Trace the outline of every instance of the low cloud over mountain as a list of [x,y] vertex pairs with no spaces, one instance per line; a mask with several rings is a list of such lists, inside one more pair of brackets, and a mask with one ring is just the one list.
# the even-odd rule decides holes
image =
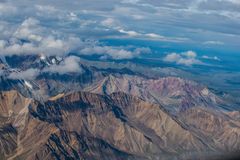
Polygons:
[[203,65],[204,63],[200,61],[197,57],[197,53],[193,51],[186,51],[188,52],[176,53],[170,53],[165,56],[163,60],[167,62],[171,62],[173,63],[189,66],[194,65],[198,64],[196,65]]

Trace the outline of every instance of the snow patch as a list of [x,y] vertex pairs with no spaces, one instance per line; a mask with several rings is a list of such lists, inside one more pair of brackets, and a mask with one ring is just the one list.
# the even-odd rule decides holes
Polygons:
[[64,59],[61,57],[57,56],[56,58],[58,61],[62,61]]
[[56,64],[56,59],[52,59],[51,62],[54,64]]
[[46,58],[46,56],[42,55],[40,57],[41,60],[45,60]]
[[206,88],[204,88],[201,92],[204,96],[208,96],[209,94],[209,90]]
[[30,82],[26,81],[24,81],[24,83],[28,88],[33,89],[33,87]]

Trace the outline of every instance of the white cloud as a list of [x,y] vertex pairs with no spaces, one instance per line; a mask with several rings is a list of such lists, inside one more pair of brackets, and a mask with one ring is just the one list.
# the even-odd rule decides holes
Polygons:
[[120,30],[117,30],[121,33],[123,33],[129,36],[130,37],[132,37],[142,39],[156,40],[159,41],[174,42],[181,42],[189,40],[187,39],[189,38],[175,37],[168,37],[154,33],[142,33],[131,30],[118,29]]
[[148,54],[152,52],[150,48],[144,47],[140,47],[142,48],[137,48],[133,51],[135,55],[146,54]]
[[[45,28],[41,26],[39,21],[33,18],[29,18],[23,21],[23,22],[16,30],[13,34],[11,38],[7,40],[0,40],[0,54],[7,55],[35,54],[56,55],[62,55],[67,54],[72,51],[78,50],[78,48],[82,46],[82,42],[79,38],[72,36],[61,37],[57,35],[56,36],[50,31]],[[27,42],[23,42],[21,41],[22,39],[27,40]]]
[[1,21],[0,19],[0,39],[3,40],[9,39],[9,37],[11,37],[13,32],[14,32],[16,27],[13,25],[7,22]]
[[[127,38],[125,37],[130,38],[128,37],[132,38],[145,39],[161,41],[176,42],[181,42],[189,40],[187,39],[189,38],[179,37],[171,37],[165,36],[158,34],[154,33],[150,33],[138,32],[139,31],[125,29],[125,28],[120,21],[115,19],[111,17],[107,18],[102,21],[101,20],[101,25],[112,29],[118,31],[118,32],[123,34],[127,36],[114,36],[112,37],[122,38],[120,37]],[[145,17],[141,15],[132,14],[128,16],[130,16],[134,18],[135,19],[142,19]],[[117,8],[118,12],[125,12],[129,11],[129,8],[125,8],[123,7],[121,8]]]
[[151,38],[162,38],[162,39],[166,37],[153,33],[149,33],[144,35]]
[[237,5],[240,5],[240,1],[238,0],[219,0],[217,1],[222,1],[231,2]]
[[179,54],[175,53],[171,53],[165,56],[167,57],[164,57],[164,61],[171,62],[177,62],[181,57]]
[[177,64],[181,64],[184,65],[189,66],[197,64],[203,64],[200,60],[193,58],[180,58],[177,62]]
[[132,51],[126,50],[118,47],[104,46],[95,46],[93,47],[85,48],[80,51],[79,54],[88,55],[92,55],[97,54],[95,55],[100,55],[104,56],[102,58],[120,59],[130,59],[139,56],[141,54],[147,54],[151,52],[152,51],[148,48],[137,48]]
[[224,42],[218,41],[207,41],[202,44],[209,45],[224,45]]
[[9,73],[11,74],[7,77],[10,79],[16,79],[29,80],[33,80],[39,75],[40,71],[37,69],[33,69],[31,68],[24,71],[19,72],[15,72]]
[[80,58],[79,58],[75,56],[68,56],[70,57],[66,57],[61,63],[52,65],[44,69],[43,72],[58,73],[58,74],[75,73],[82,73],[83,71],[83,70],[79,64]]
[[50,36],[46,38],[41,42],[41,43],[39,47],[41,52],[48,55],[61,55],[68,54],[69,52],[78,50],[79,47],[82,47],[83,43],[82,42],[79,38],[75,37],[69,37],[65,39],[57,39],[54,37]]
[[216,56],[211,57],[206,55],[201,56],[203,57],[201,58],[206,59],[212,60],[221,61],[220,58],[219,58]]
[[140,0],[123,0],[120,2],[125,3],[135,4],[138,3]]
[[183,52],[182,55],[186,56],[188,58],[195,58],[197,56],[196,52],[192,51],[186,51],[188,52]]
[[0,40],[0,48],[2,48],[6,46],[6,41],[2,40]]
[[[67,2],[62,0],[57,3],[45,0],[37,2],[24,0],[20,2],[18,2],[11,0],[4,0],[4,2],[0,4],[0,14],[4,13],[9,14],[14,10],[17,14],[4,21],[11,21],[14,26],[17,22],[25,17],[31,16],[41,20],[45,20],[44,25],[49,27],[49,29],[57,30],[66,29],[73,31],[71,32],[78,31],[83,26],[78,23],[71,25],[71,21],[69,24],[69,19],[75,19],[77,15],[82,15],[77,17],[79,20],[92,20],[98,22],[95,26],[100,33],[102,26],[98,26],[103,18],[110,20],[113,19],[123,21],[119,23],[124,25],[120,26],[126,30],[133,31],[133,27],[136,32],[148,33],[154,25],[154,31],[160,35],[164,34],[166,36],[173,35],[187,37],[195,39],[196,32],[189,32],[188,28],[192,29],[196,28],[200,30],[214,31],[216,36],[220,32],[238,35],[239,22],[239,0],[193,0],[190,4],[188,0],[176,1],[165,0],[161,1],[153,0],[125,0],[115,1],[107,0],[100,3],[96,0],[86,2],[86,1],[73,2],[69,1]],[[196,40],[198,43],[200,39],[212,37],[210,36],[201,35],[201,33],[196,33],[201,37]],[[230,42],[226,39],[220,37],[218,38],[226,43]],[[89,31],[94,31],[94,27],[90,28],[83,28]],[[141,19],[145,17],[144,21],[136,21],[133,19]],[[105,24],[111,24],[111,21],[105,21]],[[197,7],[202,3],[204,3],[203,7]],[[204,20],[199,23],[198,19]],[[179,17],[180,13],[184,16]],[[223,22],[222,18],[226,18]],[[111,32],[111,34],[115,34],[119,34]],[[227,9],[228,14],[225,13]],[[229,16],[225,17],[224,14]]]
[[54,13],[58,10],[53,6],[49,5],[35,5],[36,9],[41,12],[46,12],[44,13],[50,14]]
[[133,14],[135,15],[130,15],[134,18],[133,19],[137,20],[141,20],[147,18],[145,16],[141,15]]
[[199,65],[203,65],[203,61],[202,63],[201,61],[197,59],[197,55],[196,52],[192,51],[186,51],[188,52],[176,53],[170,53],[166,55],[163,59],[164,61],[169,62],[170,62],[183,65],[189,66],[199,64]]
[[[80,36],[86,39],[90,37],[98,39],[99,37],[103,39],[118,38],[125,38],[156,41],[177,42],[185,42],[182,45],[190,46],[194,48],[201,43],[201,45],[218,45],[225,44],[228,48],[238,46],[239,36],[239,4],[239,0],[195,0],[190,3],[186,0],[180,1],[173,1],[165,0],[161,1],[155,0],[123,0],[117,1],[107,0],[100,3],[96,0],[90,1],[81,1],[77,2],[65,1],[60,0],[59,3],[44,0],[36,2],[27,0],[19,2],[11,0],[5,0],[0,2],[0,39],[7,41],[6,49],[1,47],[1,54],[11,54],[12,50],[14,54],[19,54],[15,52],[16,48],[24,54],[32,54],[32,52],[45,52],[50,55],[55,54],[65,54],[64,52],[72,51],[80,46],[70,48],[67,44],[63,45],[61,41],[66,44],[65,39],[69,36],[73,37]],[[26,20],[27,25],[23,23],[18,29],[16,35],[11,35],[12,38],[23,38],[31,41],[32,45],[25,46],[20,43],[13,44],[9,44],[9,39],[6,38],[11,30],[16,28],[22,20],[29,17],[33,17]],[[51,40],[56,41],[54,47],[46,47],[40,43],[45,41],[49,37],[53,37]],[[8,27],[2,29],[1,24],[3,21],[9,24]],[[220,41],[212,41],[202,42],[202,39],[214,39]],[[34,22],[37,18],[40,21]],[[230,5],[228,2],[235,3]],[[200,6],[204,1],[204,5]],[[179,14],[184,15],[179,17]],[[23,53],[27,51],[30,53]],[[203,21],[198,21],[200,19]],[[32,21],[35,23],[30,23]]]
[[121,33],[123,33],[133,37],[136,36],[141,36],[141,34],[135,31],[128,31],[121,29],[118,31]]
[[0,1],[0,16],[8,16],[16,13],[17,12],[17,8],[15,6],[5,3],[1,3]]
[[[41,36],[40,35],[36,35],[38,34],[42,32],[43,32],[43,28],[41,28],[39,23],[40,23],[37,19],[31,18],[27,18],[29,19],[24,20],[22,23],[17,29],[13,36],[17,38],[23,39],[34,40],[40,41],[41,40]],[[35,38],[38,37],[37,39]]]
[[[79,38],[75,37],[71,35],[62,35],[51,31],[42,26],[40,21],[36,19],[32,18],[28,18],[23,21],[12,35],[10,39],[6,40],[0,40],[0,54],[5,55],[3,56],[9,55],[24,55],[35,54],[49,56],[53,55],[58,56],[66,56],[69,52],[73,52],[81,54],[90,55],[96,54],[104,56],[101,58],[122,59],[128,59],[133,58],[141,54],[151,53],[150,49],[142,48],[138,48],[130,50],[127,50],[121,47],[102,46],[98,46],[97,40],[89,41],[83,41]],[[115,25],[115,20],[109,18],[102,22],[105,25]],[[134,31],[130,31],[120,30],[122,32],[129,35],[133,36],[142,35]],[[145,36],[152,37],[157,37],[152,33]]]
[[109,27],[114,27],[116,23],[116,21],[112,18],[108,18],[104,20],[100,23],[104,26]]

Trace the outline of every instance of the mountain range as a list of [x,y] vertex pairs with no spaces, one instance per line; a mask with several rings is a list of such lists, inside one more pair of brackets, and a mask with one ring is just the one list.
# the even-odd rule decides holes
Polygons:
[[[182,71],[167,67],[160,75],[155,72],[150,73],[143,68],[130,64],[122,65],[117,63],[114,68],[107,64],[99,64],[80,58],[78,62],[81,72],[47,72],[46,67],[57,66],[64,62],[65,58],[53,57],[41,57],[41,55],[34,56],[12,56],[0,61],[0,104],[0,159],[16,160],[69,159],[104,159],[108,160],[156,159],[166,160],[179,159],[215,159],[226,158],[225,155],[237,153],[240,148],[240,121],[239,102],[227,93],[223,93],[195,81],[178,77],[179,74],[189,74]],[[34,78],[25,77],[13,78],[13,74],[21,75],[30,68],[34,68],[37,73]]]

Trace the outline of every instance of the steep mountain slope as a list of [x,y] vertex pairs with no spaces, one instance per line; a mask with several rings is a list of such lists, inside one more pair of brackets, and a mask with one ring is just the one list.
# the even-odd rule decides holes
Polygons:
[[[239,148],[239,137],[232,135],[237,135],[239,130],[239,123],[229,118],[219,116],[210,112],[194,112],[190,108],[185,115],[189,122],[184,124],[176,118],[171,116],[159,105],[146,102],[136,97],[119,92],[106,96],[83,92],[77,92],[65,95],[60,95],[52,98],[43,104],[28,98],[25,98],[15,91],[1,92],[1,99],[0,103],[2,107],[8,106],[7,111],[3,111],[0,132],[1,137],[0,142],[4,147],[0,149],[1,159],[27,159],[31,160],[40,159],[121,159],[170,159],[177,158],[184,159],[205,154],[217,153],[226,149],[232,151]],[[210,120],[213,120],[208,124],[214,126],[213,131],[211,126],[207,128],[205,123]],[[16,108],[12,109],[13,102],[19,102]],[[203,115],[201,116],[195,116],[196,113]],[[200,117],[194,121],[194,117]],[[219,134],[214,133],[219,130]],[[223,124],[218,123],[223,122]]]
[[226,108],[231,109],[230,104],[228,104],[222,99],[218,96],[213,93],[206,87],[197,83],[179,78],[171,77],[162,78],[154,79],[148,79],[137,76],[123,75],[110,75],[104,79],[86,88],[85,87],[85,91],[101,94],[110,94],[116,92],[124,92],[132,95],[137,96],[149,102],[163,105],[165,108],[173,114],[176,115],[180,112],[192,107],[222,108]]
[[[46,102],[45,106],[43,105],[37,105],[30,110],[33,116],[43,121],[54,124],[59,130],[63,131],[68,135],[73,132],[74,133],[81,137],[86,137],[89,139],[96,139],[103,140],[105,144],[111,146],[120,153],[122,152],[126,155],[131,155],[134,157],[150,157],[154,155],[162,154],[167,156],[174,155],[182,151],[204,150],[206,147],[199,139],[183,128],[175,121],[159,108],[159,106],[150,104],[124,94],[115,94],[109,97],[86,93],[79,92],[65,96],[55,101]],[[60,147],[61,146],[67,147],[68,143],[59,141],[60,144],[53,146],[53,150],[57,150],[59,156],[64,156]],[[145,118],[149,121],[142,121],[144,120],[141,116],[149,109],[149,115]],[[94,153],[99,157],[103,157],[107,155],[107,153]],[[66,151],[69,157],[75,157],[70,151]],[[84,152],[83,157],[87,158],[90,151],[87,151],[86,156]],[[149,116],[154,114],[155,112],[156,116]],[[76,147],[74,144],[70,147]],[[77,151],[77,147],[73,149]],[[91,158],[94,155],[89,155]],[[56,137],[60,139],[63,137]],[[72,139],[75,141],[76,137]],[[47,147],[49,144],[48,140]]]
[[185,124],[189,126],[189,130],[191,130],[207,138],[206,140],[210,143],[214,144],[217,148],[223,152],[236,151],[238,151],[240,147],[240,121],[235,119],[234,117],[228,116],[234,113],[228,112],[227,114],[213,110],[200,108],[193,108],[184,112],[179,116],[183,120]]
[[17,130],[22,128],[24,125],[28,111],[28,107],[32,100],[24,97],[16,91],[7,91],[3,92],[0,92],[0,144],[0,157],[4,157],[11,154],[16,150],[18,144]]

